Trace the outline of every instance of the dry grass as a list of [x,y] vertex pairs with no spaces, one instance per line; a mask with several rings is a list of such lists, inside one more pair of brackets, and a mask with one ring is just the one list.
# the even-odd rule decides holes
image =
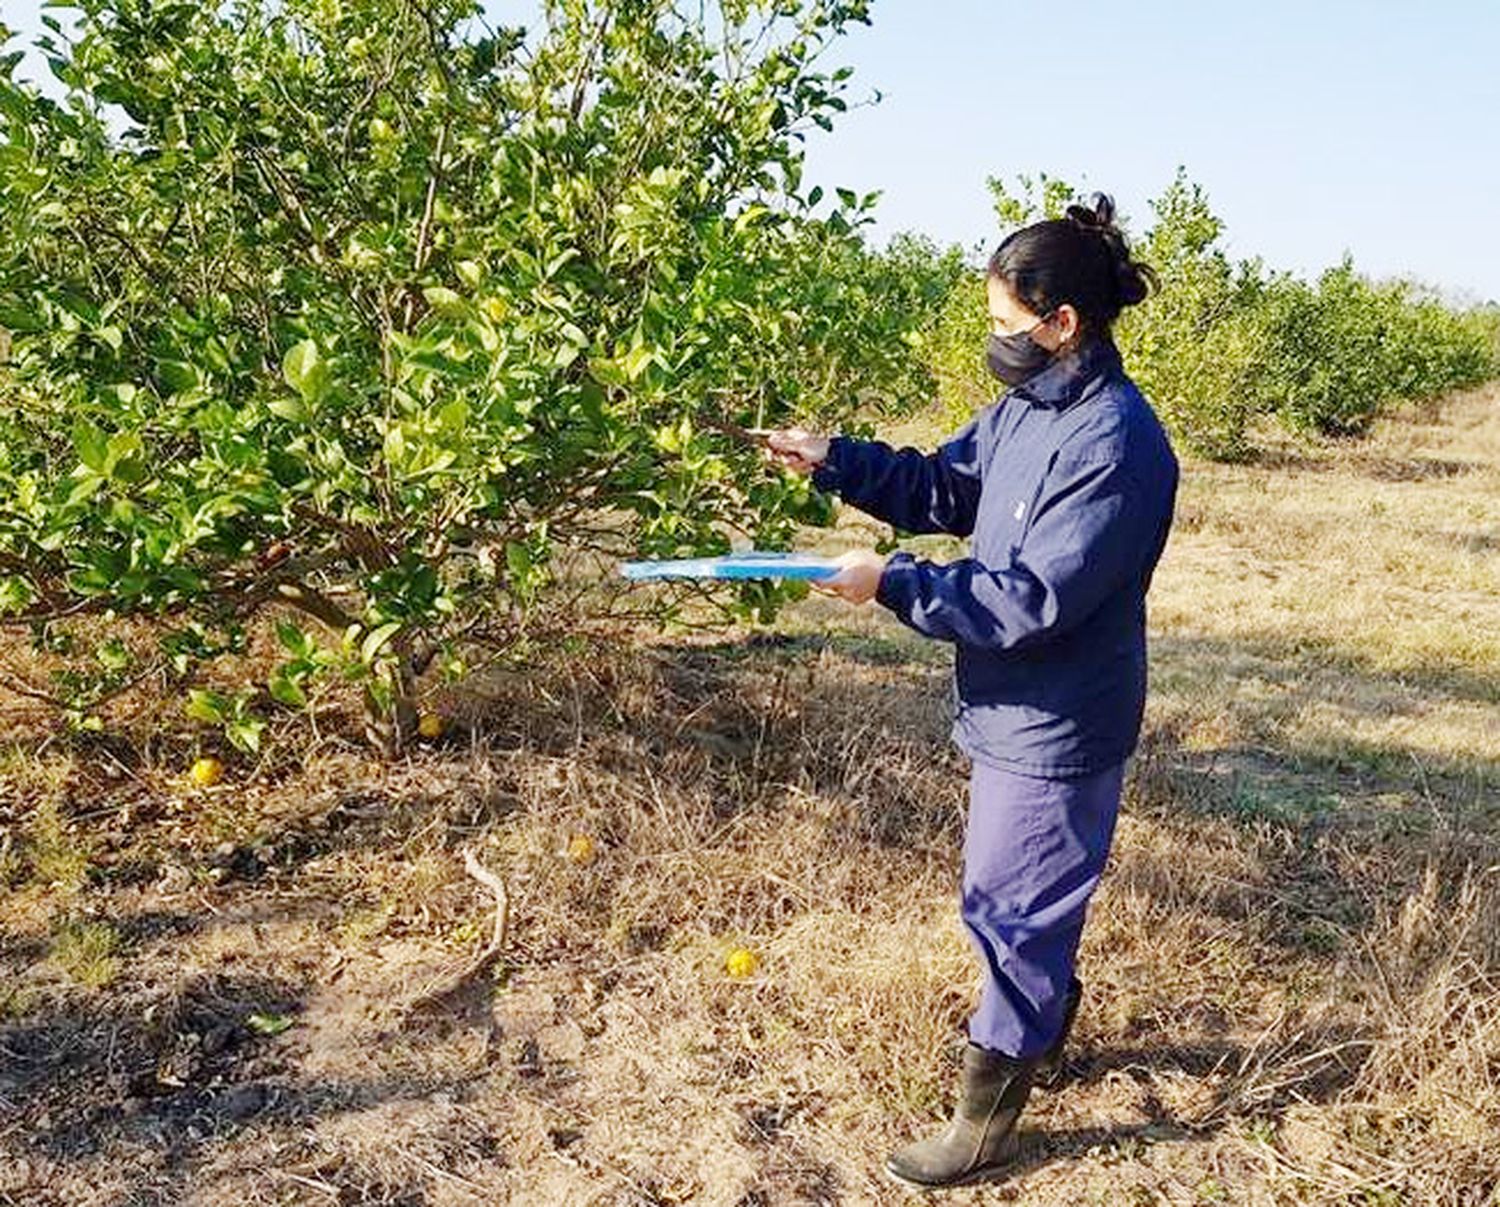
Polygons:
[[50,951],[50,959],[72,982],[86,988],[99,989],[111,983],[118,974],[120,967],[120,935],[110,924],[103,922],[66,921],[59,927]]
[[[809,600],[770,635],[597,650],[448,702],[460,722],[445,740],[390,768],[373,764],[334,718],[316,740],[284,731],[260,766],[233,765],[223,787],[190,792],[180,775],[194,737],[123,716],[118,740],[71,744],[52,738],[30,704],[0,696],[14,748],[0,759],[0,1203],[842,1204],[907,1202],[879,1173],[885,1151],[930,1125],[947,1104],[975,975],[955,911],[965,768],[946,745],[946,657],[880,617]],[[1007,1183],[949,1195],[958,1204],[1483,1204],[1500,1202],[1500,855],[1493,840],[1500,784],[1500,415],[1493,391],[1392,421],[1366,444],[1325,451],[1285,447],[1255,466],[1189,466],[1179,528],[1153,594],[1155,693],[1112,864],[1085,939],[1086,999],[1066,1080],[1033,1100],[1022,1164]],[[403,1005],[486,943],[491,898],[462,873],[467,847],[504,875],[512,897],[511,942],[493,977],[418,1011]],[[88,988],[68,973],[67,943],[110,973]],[[754,977],[728,977],[722,959],[737,944],[762,957]],[[575,834],[595,839],[593,859],[567,857]],[[869,540],[870,530],[850,522],[832,541]]]

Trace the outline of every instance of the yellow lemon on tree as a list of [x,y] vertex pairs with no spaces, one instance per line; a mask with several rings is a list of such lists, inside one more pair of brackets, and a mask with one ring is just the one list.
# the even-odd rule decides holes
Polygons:
[[596,845],[594,840],[589,834],[579,833],[573,835],[569,840],[566,851],[567,858],[574,863],[585,864],[591,862],[596,853]]
[[213,757],[204,757],[196,760],[192,765],[189,772],[190,778],[195,785],[201,788],[211,787],[219,783],[222,778],[224,769],[220,760]]
[[725,970],[731,977],[744,978],[751,976],[758,970],[760,961],[755,952],[745,947],[736,947],[728,953],[725,959]]
[[420,716],[418,724],[418,732],[423,739],[434,740],[441,737],[445,730],[446,724],[442,716],[434,713],[425,713]]

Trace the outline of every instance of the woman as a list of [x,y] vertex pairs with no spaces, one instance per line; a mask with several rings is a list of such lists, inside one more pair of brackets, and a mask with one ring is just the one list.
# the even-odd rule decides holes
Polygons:
[[1176,459],[1153,411],[1123,370],[1110,328],[1122,309],[1147,297],[1151,271],[1132,259],[1107,197],[1096,193],[1091,205],[1017,231],[1001,244],[988,265],[989,369],[1008,391],[933,454],[796,430],[777,431],[767,440],[771,456],[873,516],[909,532],[972,536],[972,556],[947,564],[862,550],[847,554],[828,589],[852,604],[876,599],[916,631],[956,646],[956,741],[973,760],[961,899],[963,919],[984,967],[980,1003],[969,1023],[960,1099],[944,1132],[892,1154],[886,1169],[907,1184],[937,1188],[984,1179],[1002,1169],[1015,1150],[1015,1123],[1035,1079],[1056,1069],[1081,989],[1073,965],[1087,906],[1105,864],[1120,800],[1124,766],[1138,739],[1146,687],[1146,593],[1170,527],[1178,475]]

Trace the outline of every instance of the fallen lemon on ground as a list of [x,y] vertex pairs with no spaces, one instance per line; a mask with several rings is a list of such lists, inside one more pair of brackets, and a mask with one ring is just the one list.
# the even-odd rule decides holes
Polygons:
[[422,738],[432,740],[442,736],[446,728],[446,724],[442,716],[434,713],[425,713],[420,716],[418,724],[418,732]]
[[587,834],[579,833],[573,835],[568,842],[566,853],[569,860],[575,863],[584,864],[591,862],[596,853],[596,845],[593,838]]
[[739,947],[730,951],[725,959],[725,970],[731,977],[744,978],[753,975],[758,969],[760,961],[756,953],[747,948]]
[[214,786],[222,779],[224,767],[218,758],[204,757],[195,761],[190,768],[189,775],[195,785],[202,788]]

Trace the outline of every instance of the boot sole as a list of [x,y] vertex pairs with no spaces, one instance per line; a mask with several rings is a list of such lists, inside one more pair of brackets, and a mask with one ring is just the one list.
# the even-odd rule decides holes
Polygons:
[[887,1162],[883,1167],[888,1178],[906,1188],[927,1192],[958,1188],[997,1180],[1014,1172],[1016,1156],[1019,1150],[1019,1145],[1012,1144],[1000,1162],[987,1164],[970,1171],[958,1178],[944,1182],[926,1183],[909,1178],[899,1173]]
[[936,1192],[964,1187],[997,1180],[1006,1174],[1012,1168],[1009,1164],[986,1166],[968,1173],[957,1179],[939,1183],[924,1183],[905,1177],[886,1166],[884,1171],[890,1180],[906,1188],[922,1192]]

